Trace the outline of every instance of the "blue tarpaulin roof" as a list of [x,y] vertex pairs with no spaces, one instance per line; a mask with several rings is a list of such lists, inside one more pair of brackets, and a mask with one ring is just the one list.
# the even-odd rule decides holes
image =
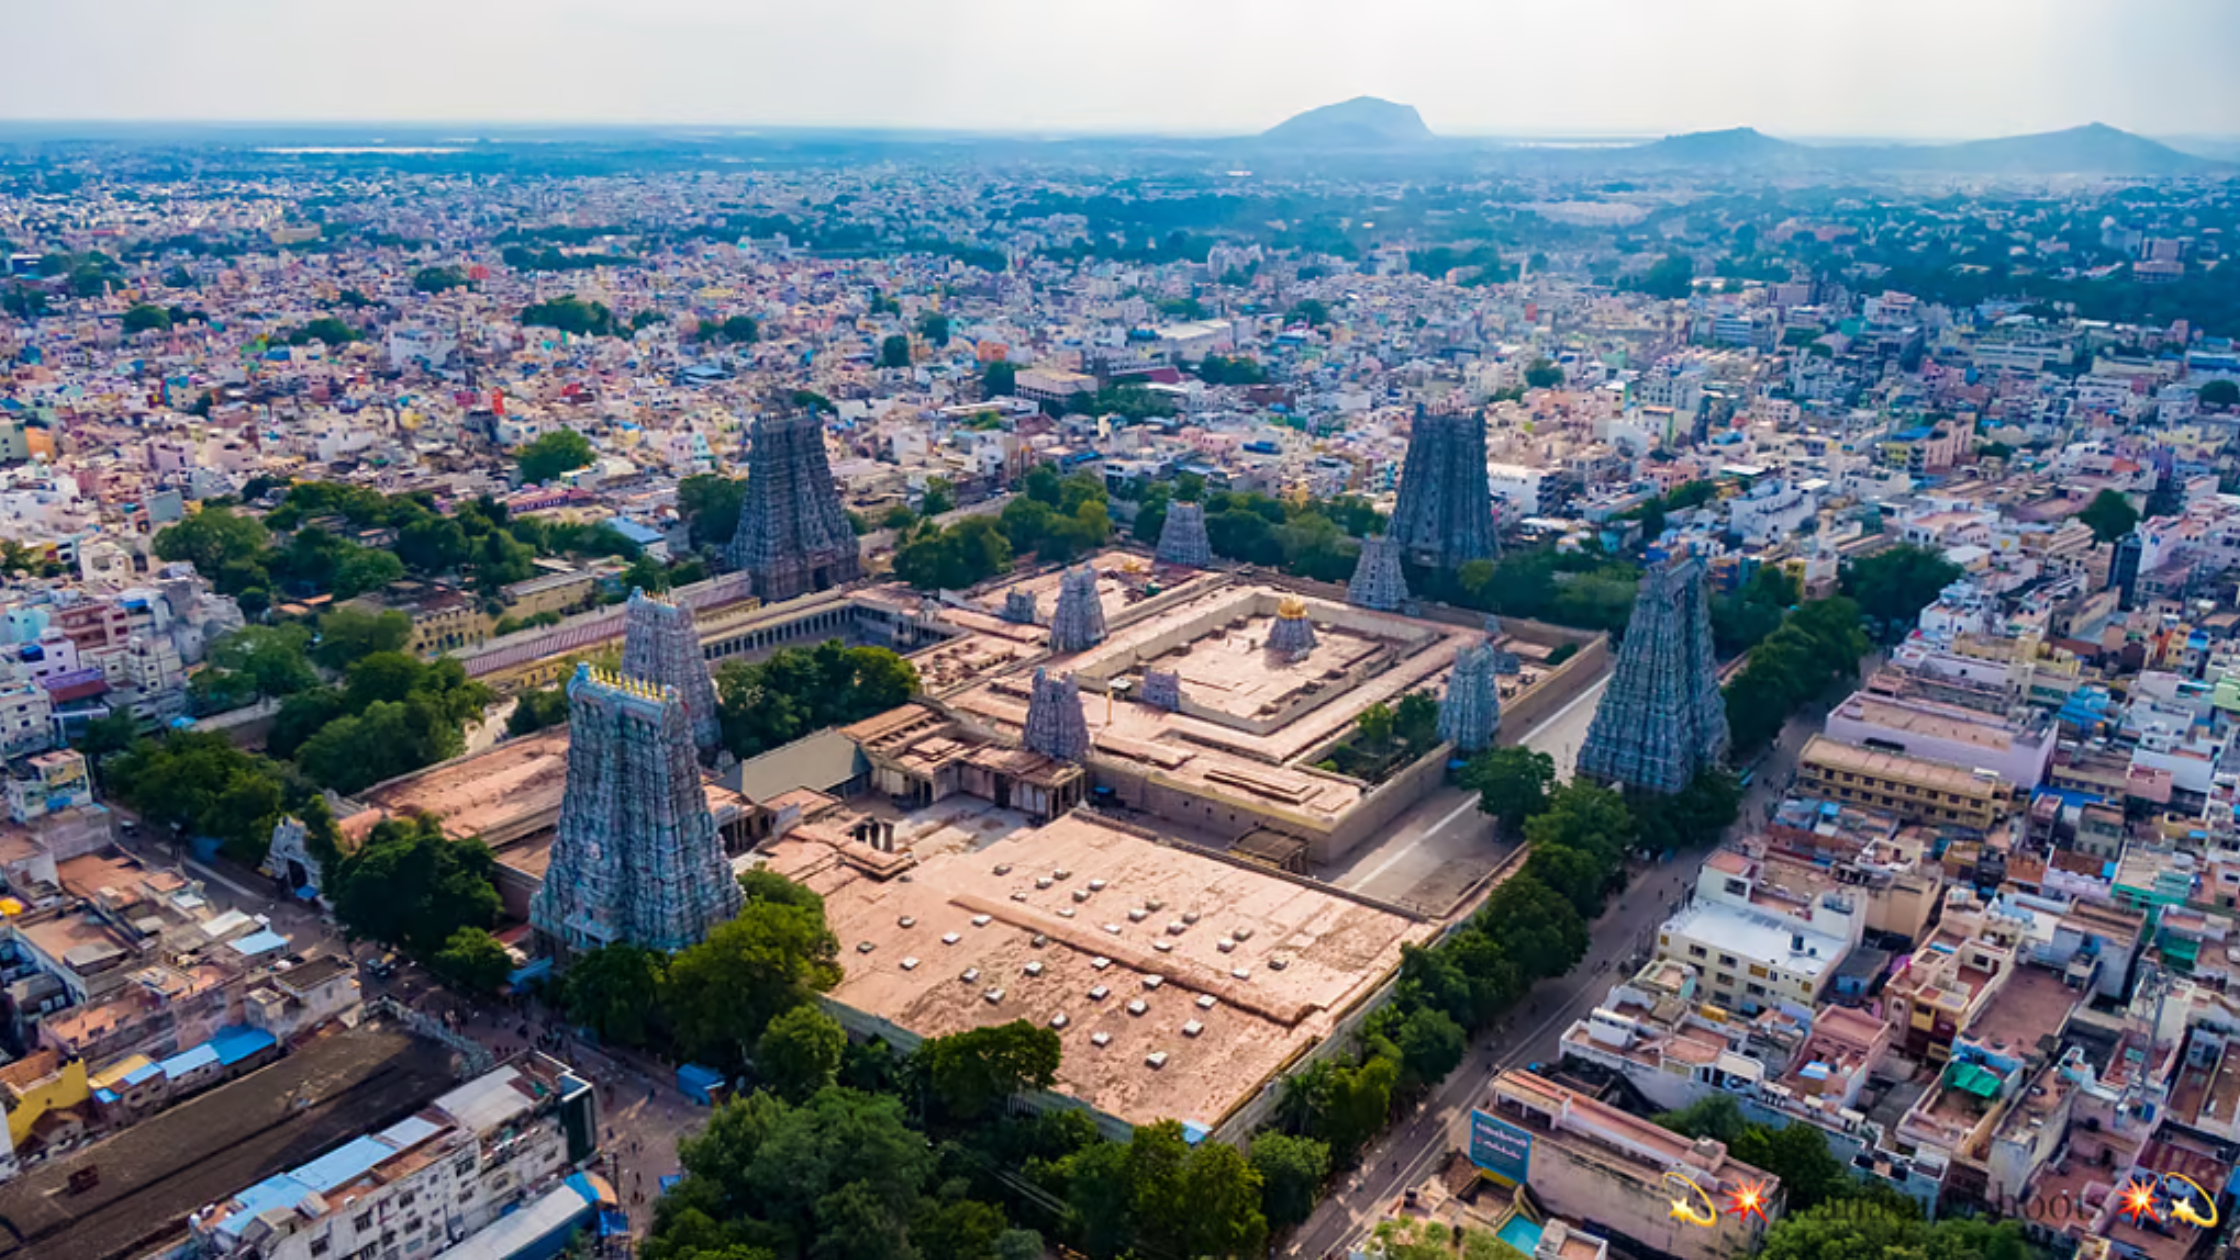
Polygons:
[[235,1025],[220,1029],[208,1043],[215,1052],[220,1061],[230,1066],[275,1045],[275,1038],[268,1032],[242,1025]]
[[229,948],[246,958],[286,948],[289,938],[269,929],[265,929],[231,942]]

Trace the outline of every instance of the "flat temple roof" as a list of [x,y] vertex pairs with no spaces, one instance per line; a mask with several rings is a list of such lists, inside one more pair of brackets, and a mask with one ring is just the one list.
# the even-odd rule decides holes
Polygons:
[[[1335,1032],[1338,1021],[1399,965],[1402,944],[1425,943],[1436,928],[1314,886],[1178,846],[1163,845],[1078,814],[980,846],[922,857],[906,879],[876,880],[840,858],[836,844],[796,834],[773,845],[771,866],[823,895],[846,975],[830,999],[924,1037],[1023,1019],[1042,1027],[1064,1015],[1058,1088],[1123,1121],[1136,1125],[1172,1117],[1214,1126],[1298,1053]],[[1145,1062],[1156,1051],[1169,1056],[1158,1069]]]

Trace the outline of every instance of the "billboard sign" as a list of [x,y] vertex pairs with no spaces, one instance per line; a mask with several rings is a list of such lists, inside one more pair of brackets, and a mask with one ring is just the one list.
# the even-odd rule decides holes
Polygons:
[[1532,1134],[1475,1108],[1471,1116],[1469,1151],[1473,1163],[1497,1182],[1511,1187],[1528,1181]]

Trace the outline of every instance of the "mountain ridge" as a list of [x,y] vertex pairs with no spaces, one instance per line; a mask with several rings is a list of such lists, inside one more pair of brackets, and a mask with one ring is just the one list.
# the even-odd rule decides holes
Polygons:
[[1414,107],[1366,95],[1296,114],[1257,136],[1261,143],[1374,148],[1401,147],[1437,140]]

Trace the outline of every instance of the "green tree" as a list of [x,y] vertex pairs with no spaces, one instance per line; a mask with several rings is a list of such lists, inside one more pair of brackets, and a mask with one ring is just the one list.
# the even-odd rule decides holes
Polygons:
[[659,1015],[659,998],[668,956],[630,943],[615,943],[584,953],[570,962],[559,983],[559,1001],[571,1022],[589,1029],[605,1042],[633,1047],[645,1046],[655,1038]]
[[127,336],[150,331],[165,331],[171,328],[172,322],[168,312],[162,307],[146,304],[137,304],[126,311],[121,322],[122,330]]
[[2079,515],[2077,519],[2091,528],[2097,541],[2103,543],[2112,543],[2130,533],[2138,523],[2139,515],[2124,495],[2112,489],[2102,489]]
[[972,516],[946,527],[930,521],[897,549],[894,561],[895,575],[920,590],[963,590],[1010,568],[1014,549],[998,521],[984,516]]
[[981,379],[983,399],[1015,394],[1017,366],[1007,361],[998,360],[989,363],[983,370]]
[[416,520],[399,531],[395,552],[399,560],[415,573],[430,577],[458,571],[472,555],[472,546],[465,530],[457,520],[430,515]]
[[344,670],[359,659],[375,653],[401,651],[412,639],[412,623],[408,614],[393,610],[375,613],[352,607],[343,607],[322,615],[319,624],[318,641],[311,654],[321,665],[334,670]]
[[1936,600],[1943,589],[1962,576],[1962,570],[1935,551],[1908,545],[1900,545],[1846,565],[1842,575],[1843,594],[1855,600],[1863,613],[1884,623],[1890,639],[1901,637],[1912,628],[1921,610]]
[[1062,1048],[1057,1032],[1020,1020],[926,1040],[913,1057],[926,1076],[928,1091],[951,1123],[966,1124],[986,1119],[1023,1091],[1048,1089],[1055,1081]]
[[933,517],[955,510],[956,502],[954,486],[945,477],[929,478],[923,490],[919,510],[924,516]]
[[115,710],[106,715],[88,722],[82,729],[76,746],[99,777],[103,760],[130,749],[138,737],[138,722],[129,711]]
[[1650,296],[1669,300],[1685,298],[1692,292],[1695,267],[1692,259],[1680,253],[1669,253],[1651,266],[1635,285],[1636,290]]
[[518,319],[522,327],[547,327],[567,334],[583,336],[616,336],[618,326],[611,311],[603,304],[570,296],[553,299],[524,308]]
[[[719,1107],[699,1133],[678,1143],[686,1180],[661,1202],[646,1260],[674,1260],[666,1249],[685,1241],[745,1243],[752,1239],[784,1256],[808,1260],[855,1260],[908,1256],[907,1233],[935,1167],[935,1156],[923,1137],[907,1126],[899,1100],[834,1087],[824,1089],[796,1107],[766,1092],[731,1100]],[[744,1233],[725,1231],[730,1222],[747,1222]]]
[[1264,1131],[1252,1138],[1249,1159],[1262,1180],[1263,1213],[1272,1227],[1291,1228],[1307,1221],[1332,1170],[1329,1146],[1315,1139]]
[[[197,572],[231,593],[250,585],[261,585],[262,570],[255,567],[269,543],[269,534],[262,523],[223,507],[208,507],[156,533],[152,547],[160,559],[193,563]],[[244,565],[246,572],[233,568]],[[238,575],[238,584],[230,581]]]
[[450,839],[432,815],[378,822],[357,850],[347,856],[325,883],[338,918],[353,935],[387,941],[427,958],[446,946],[462,928],[489,928],[499,917],[502,903],[494,884],[495,860],[479,841]]
[[1326,325],[1331,322],[1331,313],[1327,304],[1318,299],[1309,298],[1301,301],[1295,305],[1290,313],[1292,321],[1305,323],[1311,327]]
[[759,340],[759,324],[752,317],[741,314],[729,316],[720,321],[709,320],[701,323],[698,334],[702,340],[720,344],[753,345]]
[[1438,741],[1437,729],[1439,712],[1439,702],[1430,692],[1418,690],[1403,695],[1393,710],[1395,732],[1400,740],[1408,746],[1412,754],[1427,751]]
[[1398,1023],[1393,1040],[1400,1054],[1404,1087],[1415,1089],[1440,1082],[1459,1066],[1467,1054],[1468,1036],[1462,1026],[1442,1010],[1421,1008],[1405,1015]]
[[335,565],[331,585],[333,593],[340,599],[349,599],[361,594],[380,589],[403,578],[405,571],[402,561],[390,552],[344,543]]
[[544,432],[517,452],[517,462],[524,484],[544,484],[567,472],[587,466],[593,461],[594,451],[588,439],[572,429],[557,428]]
[[2204,383],[2197,392],[2197,399],[2203,406],[2228,407],[2240,406],[2240,383],[2230,379],[2217,379]]
[[1383,748],[1391,742],[1396,728],[1397,717],[1389,706],[1379,702],[1371,705],[1356,717],[1356,726],[1358,737],[1363,745],[1372,749]]
[[1707,1095],[1680,1109],[1661,1113],[1654,1117],[1656,1124],[1673,1132],[1692,1138],[1713,1138],[1731,1147],[1749,1126],[1734,1097],[1723,1094]]
[[1782,1127],[1751,1125],[1729,1145],[1732,1157],[1776,1175],[1790,1212],[1806,1211],[1844,1195],[1856,1183],[1844,1164],[1831,1152],[1823,1132],[1809,1123],[1792,1123]]
[[1535,877],[1520,873],[1501,884],[1489,898],[1478,916],[1487,933],[1499,941],[1503,951],[1531,980],[1565,974],[1585,956],[1589,942],[1588,926],[1573,904]]
[[437,294],[456,288],[466,287],[472,284],[464,270],[453,266],[426,267],[415,273],[412,280],[412,288],[419,292]]
[[999,1208],[975,1200],[963,1199],[941,1204],[923,1213],[911,1227],[910,1237],[919,1254],[931,1258],[950,1258],[954,1260],[995,1260],[997,1245],[1007,1228],[1007,1221]]
[[937,347],[947,347],[951,337],[950,321],[946,315],[937,311],[927,311],[919,320],[918,331],[929,343]]
[[1790,1213],[1768,1230],[1758,1255],[1764,1260],[2033,1260],[2039,1253],[2030,1244],[2019,1221],[1951,1217],[1933,1224],[1923,1221],[1911,1208],[1880,1201],[1838,1200],[1810,1210]]
[[495,994],[506,984],[514,968],[513,959],[506,947],[487,931],[479,927],[463,927],[452,934],[429,962],[431,969],[451,984],[471,994]]
[[719,547],[729,543],[735,534],[746,483],[714,474],[697,474],[683,479],[678,485],[677,504],[679,515],[687,522],[694,547]]
[[879,359],[879,366],[883,368],[908,368],[912,362],[909,338],[901,334],[894,334],[886,337],[881,344]]
[[316,687],[320,682],[307,654],[311,633],[299,624],[276,627],[247,626],[219,637],[209,645],[209,662],[218,669],[247,676],[258,696],[284,697]]
[[754,1064],[759,1077],[781,1096],[798,1101],[835,1082],[847,1041],[843,1027],[814,1004],[804,1003],[773,1017],[755,1045]]
[[1552,389],[1564,384],[1565,376],[1563,369],[1550,360],[1543,358],[1538,358],[1527,367],[1524,376],[1526,386],[1531,389]]
[[507,734],[517,737],[567,723],[570,712],[569,700],[564,688],[555,687],[522,693],[508,719]]
[[1477,755],[1466,766],[1461,777],[1462,785],[1480,793],[1481,811],[1496,818],[1505,832],[1515,836],[1528,820],[1546,808],[1557,775],[1552,757],[1521,745],[1493,748]]
[[662,987],[662,1004],[686,1053],[723,1068],[736,1068],[773,1018],[839,983],[838,942],[826,926],[821,912],[768,901],[750,902],[735,920],[715,927],[703,942],[679,952],[670,962]]

